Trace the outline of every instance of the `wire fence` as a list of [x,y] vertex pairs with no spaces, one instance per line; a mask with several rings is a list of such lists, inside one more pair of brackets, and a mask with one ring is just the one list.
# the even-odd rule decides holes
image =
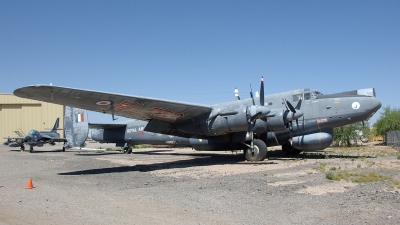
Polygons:
[[389,131],[385,136],[385,141],[387,146],[391,146],[397,149],[400,149],[400,131]]

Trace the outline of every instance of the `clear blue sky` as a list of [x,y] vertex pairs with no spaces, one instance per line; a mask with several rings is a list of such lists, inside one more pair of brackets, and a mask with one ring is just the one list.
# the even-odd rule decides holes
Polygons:
[[[206,104],[213,104],[232,100],[234,88],[238,88],[242,98],[249,97],[249,77],[254,91],[259,90],[259,78],[265,76],[266,94],[307,87],[316,88],[325,94],[364,88],[374,87],[383,106],[399,107],[400,73],[400,0],[306,1],[237,1],[233,0],[219,1],[165,1],[148,0],[116,1],[89,0],[77,1],[31,1],[1,0],[0,5],[0,93],[10,93],[22,86],[37,84],[46,84],[111,92]],[[91,113],[90,122],[110,122],[112,117]],[[379,116],[378,112],[371,122]]]

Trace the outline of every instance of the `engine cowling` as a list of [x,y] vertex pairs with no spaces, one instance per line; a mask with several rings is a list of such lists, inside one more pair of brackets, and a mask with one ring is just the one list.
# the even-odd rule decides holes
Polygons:
[[208,136],[220,136],[225,134],[238,132],[247,131],[249,124],[249,119],[258,119],[267,115],[270,111],[267,107],[261,106],[249,106],[243,105],[235,109],[226,108],[222,109],[215,109],[208,118],[197,118],[177,125],[176,127],[181,131],[187,133],[195,134],[200,134]]
[[272,110],[273,117],[268,117],[267,120],[268,126],[274,131],[282,131],[287,129],[286,124],[284,116],[285,111],[282,109],[283,110],[278,110],[274,109],[276,110]]

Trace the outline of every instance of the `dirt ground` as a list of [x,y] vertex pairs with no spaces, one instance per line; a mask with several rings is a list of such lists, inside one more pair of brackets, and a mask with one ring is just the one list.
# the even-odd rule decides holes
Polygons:
[[[36,153],[20,152],[18,148],[11,148],[4,145],[0,145],[0,224],[270,224],[274,223],[289,224],[400,224],[400,165],[399,152],[391,147],[373,145],[351,148],[330,148],[322,152],[311,152],[293,156],[285,156],[277,147],[269,152],[268,160],[261,162],[245,162],[240,152],[197,152],[190,149],[157,148],[135,149],[133,154],[123,154],[111,145],[107,144],[91,143],[84,149],[71,149],[61,153],[61,144],[36,148]],[[28,178],[32,178],[34,189],[26,189]]]

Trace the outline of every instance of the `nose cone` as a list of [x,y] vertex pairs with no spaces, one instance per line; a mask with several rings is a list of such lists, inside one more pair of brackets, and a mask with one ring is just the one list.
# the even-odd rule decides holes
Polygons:
[[25,142],[27,142],[32,140],[32,137],[28,135],[28,137],[27,135],[24,139]]
[[370,116],[372,116],[380,109],[382,104],[381,104],[380,100],[376,99],[378,98],[372,97],[371,101],[370,102],[371,108],[371,112]]
[[377,98],[374,98],[371,104],[374,109],[375,112],[380,109],[382,104],[381,103]]
[[[367,97],[369,98],[365,98],[363,106],[364,105],[365,105],[364,112],[360,118],[363,120],[367,120],[371,118],[380,108],[381,106],[381,102],[375,97]],[[360,101],[361,103],[363,102],[361,101]]]

